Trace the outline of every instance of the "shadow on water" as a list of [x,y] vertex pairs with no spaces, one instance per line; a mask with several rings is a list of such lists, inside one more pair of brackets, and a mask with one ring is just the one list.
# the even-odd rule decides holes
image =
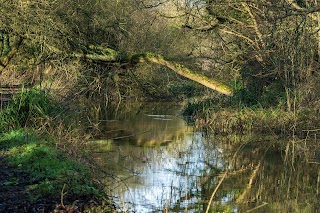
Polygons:
[[187,124],[180,115],[181,106],[171,103],[135,103],[116,110],[114,108],[90,107],[91,112],[87,111],[88,119],[88,131],[93,131],[96,139],[90,142],[90,148],[96,164],[109,174],[102,173],[98,175],[109,191],[114,197],[122,211],[137,212],[205,212],[211,196],[226,170],[226,176],[211,203],[209,212],[320,212],[319,201],[320,163],[316,145],[310,150],[310,143],[315,144],[319,141],[281,141],[273,137],[259,136],[236,136],[220,137],[199,132]]

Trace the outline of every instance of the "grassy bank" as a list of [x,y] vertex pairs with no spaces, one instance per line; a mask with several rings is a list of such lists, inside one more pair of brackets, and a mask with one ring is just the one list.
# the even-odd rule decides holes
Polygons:
[[312,137],[320,132],[319,129],[320,123],[319,110],[315,108],[305,108],[295,111],[287,111],[280,107],[263,107],[255,106],[247,107],[243,106],[239,107],[229,106],[224,103],[220,104],[214,99],[207,99],[205,100],[192,102],[187,104],[184,110],[184,115],[189,116],[193,119],[198,127],[205,128],[220,134],[260,134],[273,135],[281,137]]
[[[52,211],[71,212],[111,212],[113,208],[110,202],[100,186],[94,182],[94,177],[92,176],[88,167],[86,167],[85,160],[78,154],[76,159],[74,154],[72,157],[66,150],[60,135],[59,142],[53,131],[58,114],[62,113],[62,109],[46,94],[37,90],[30,90],[16,95],[7,108],[0,111],[0,125],[1,129],[0,140],[1,183],[1,199],[3,202],[0,207],[0,211],[29,212],[48,212]],[[72,146],[78,153],[85,152],[74,142]],[[46,130],[50,130],[50,136]]]

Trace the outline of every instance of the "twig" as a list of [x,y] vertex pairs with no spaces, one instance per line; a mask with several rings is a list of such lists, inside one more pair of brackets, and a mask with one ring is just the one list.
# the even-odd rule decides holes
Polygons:
[[226,170],[223,176],[220,180],[218,184],[212,194],[209,201],[206,211],[206,213],[208,213],[213,199],[217,191],[227,175],[228,170]]
[[[229,171],[228,166],[223,176],[220,180],[218,184],[212,194],[208,203],[207,210],[206,208],[206,213],[208,213],[213,199],[217,191],[227,175],[228,171]],[[237,154],[244,145],[243,143],[242,145],[240,145],[236,152],[234,154],[232,160],[230,164],[233,163]]]
[[62,189],[61,194],[60,200],[61,204],[62,207],[65,208],[63,201],[64,199],[64,195],[68,194],[66,193],[68,192],[64,192],[64,191],[66,184],[64,184]]

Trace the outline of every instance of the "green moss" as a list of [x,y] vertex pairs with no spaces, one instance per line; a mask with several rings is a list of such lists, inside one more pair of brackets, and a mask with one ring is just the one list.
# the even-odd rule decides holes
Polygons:
[[196,76],[196,77],[200,78],[205,81],[213,84],[217,87],[222,89],[228,91],[232,92],[232,89],[226,85],[219,82],[204,75],[202,75],[187,68],[182,65],[178,64],[175,64],[175,67],[181,70],[182,72],[187,74]]
[[[69,196],[98,196],[103,194],[92,182],[92,178],[87,168],[74,161],[63,152],[56,149],[53,139],[48,140],[34,135],[31,139],[23,130],[17,130],[2,135],[0,138],[0,146],[4,149],[4,153],[7,158],[9,163],[13,166],[21,169],[32,177],[31,183],[27,187],[31,196],[34,201],[39,198],[50,197],[55,197],[59,195],[64,185]],[[8,142],[12,145],[7,146]]]
[[[178,63],[173,63],[167,60],[162,56],[161,55],[148,52],[144,52],[146,53],[136,54],[131,56],[129,60],[134,63],[142,62],[138,60],[141,59],[150,59],[154,58],[160,60],[160,59],[165,61],[169,63],[169,68],[171,68],[176,72],[184,76],[193,80],[198,81],[198,83],[203,84],[203,82],[208,83],[213,85],[217,88],[219,88],[224,91],[224,93],[229,95],[232,94],[232,89],[226,85],[225,85],[207,77],[191,70],[182,65]],[[193,78],[195,77],[197,79],[192,79],[193,76]],[[204,82],[199,81],[199,79],[203,81]],[[173,64],[174,68],[171,67]],[[162,64],[161,61],[160,64]]]
[[135,60],[141,58],[151,58],[164,59],[164,57],[162,55],[149,52],[144,52],[146,53],[135,54],[130,57],[130,60]]

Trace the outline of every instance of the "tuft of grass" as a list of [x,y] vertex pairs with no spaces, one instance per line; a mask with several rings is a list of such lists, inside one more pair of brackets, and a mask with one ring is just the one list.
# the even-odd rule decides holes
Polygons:
[[7,132],[2,134],[0,138],[0,149],[9,149],[13,147],[20,146],[27,143],[30,138],[31,140],[34,136],[33,134],[29,132],[25,129],[17,129],[19,130]]
[[29,89],[27,90],[23,90],[16,94],[10,102],[7,108],[1,111],[0,112],[0,132],[6,132],[14,129],[18,129],[24,127],[38,127],[47,123],[55,116],[60,112],[61,112],[61,108],[57,102],[42,90],[34,89]]

